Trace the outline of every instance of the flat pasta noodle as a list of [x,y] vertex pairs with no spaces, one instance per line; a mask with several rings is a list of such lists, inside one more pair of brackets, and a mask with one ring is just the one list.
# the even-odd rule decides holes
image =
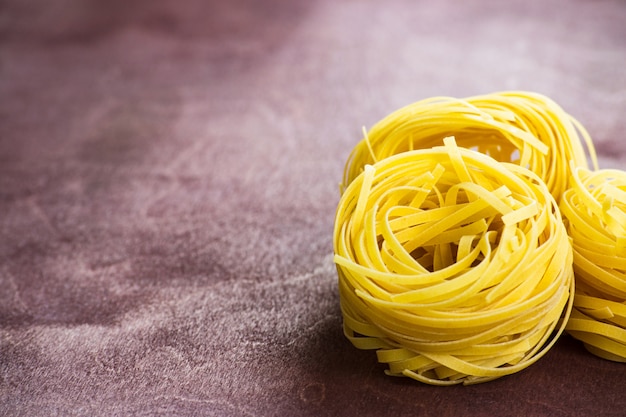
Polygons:
[[591,171],[578,167],[574,171],[572,186],[564,193],[560,207],[573,243],[574,257],[574,268],[576,276],[577,286],[574,302],[575,313],[565,328],[572,336],[582,341],[589,351],[603,358],[626,363],[626,172],[618,170],[601,170]]
[[442,137],[454,136],[459,146],[479,151],[501,162],[511,162],[526,167],[538,175],[547,185],[549,190],[558,202],[563,192],[570,187],[571,170],[570,163],[577,167],[588,167],[588,159],[583,143],[586,147],[592,164],[597,170],[597,159],[591,137],[581,124],[552,100],[538,93],[519,91],[505,91],[461,99],[450,97],[435,97],[419,101],[399,109],[378,122],[368,131],[364,131],[364,137],[354,148],[346,164],[342,184],[342,191],[359,175],[365,166],[402,152],[419,149],[427,149],[440,144]]
[[[500,162],[488,155],[458,146],[454,137],[446,137],[440,146],[394,153],[364,166],[360,173],[348,181],[337,207],[333,242],[345,336],[359,349],[376,349],[378,360],[388,365],[388,375],[411,377],[425,383],[443,385],[480,383],[517,372],[533,364],[549,350],[563,331],[572,310],[574,285],[572,248],[556,202],[542,178],[519,164]],[[469,107],[464,103],[450,101],[459,112]],[[502,117],[515,118],[501,107],[493,110],[504,113]],[[372,146],[391,146],[373,142]]]

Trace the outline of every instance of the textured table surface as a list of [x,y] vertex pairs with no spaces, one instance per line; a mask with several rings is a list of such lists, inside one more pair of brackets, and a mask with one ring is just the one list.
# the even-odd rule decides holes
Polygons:
[[439,388],[385,376],[373,352],[357,350],[343,337],[332,254],[332,228],[343,164],[362,130],[399,107],[429,96],[465,96],[514,89],[537,91],[551,97],[586,126],[597,145],[601,167],[626,169],[626,3],[618,0],[508,1],[240,1],[7,0],[0,2],[0,416],[70,415],[345,416],[355,415],[492,416],[623,416],[626,412],[626,366],[593,357],[575,340],[564,336],[546,357],[523,372],[478,386]]

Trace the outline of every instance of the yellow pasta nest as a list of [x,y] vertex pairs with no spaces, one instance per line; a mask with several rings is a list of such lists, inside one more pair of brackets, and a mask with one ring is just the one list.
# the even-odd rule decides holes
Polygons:
[[490,94],[461,99],[446,97],[435,97],[416,102],[394,112],[372,127],[354,149],[346,165],[342,186],[342,190],[360,174],[364,166],[384,159],[395,154],[415,149],[426,149],[440,144],[443,137],[454,136],[459,146],[479,151],[501,162],[512,162],[530,169],[544,181],[557,201],[570,184],[570,161],[576,166],[587,167],[587,160],[583,145],[584,140],[595,164],[595,155],[590,137],[582,125],[549,98],[533,92],[510,91]]
[[584,343],[588,350],[597,355],[615,361],[626,362],[626,172],[617,170],[600,170],[593,172],[580,168],[575,170],[573,178],[573,186],[565,192],[561,204],[561,210],[573,242],[574,258],[574,268],[576,276],[576,293],[574,301],[575,310],[567,327],[569,333]]
[[[447,137],[443,145],[378,157],[378,162],[364,165],[358,175],[348,174],[335,218],[334,247],[345,336],[358,348],[377,350],[378,361],[388,364],[387,374],[411,377],[423,382],[441,385],[483,382],[522,370],[536,361],[549,350],[563,330],[572,308],[573,288],[572,248],[556,202],[541,177],[518,164],[500,163],[486,154],[458,147],[453,137]],[[457,103],[457,109],[469,112],[467,119],[477,126],[487,123],[481,110],[471,114],[467,104]],[[492,123],[514,116],[502,108],[489,109]],[[521,140],[522,157],[526,159],[525,148],[539,146],[537,142],[514,130]],[[443,129],[433,122],[424,137],[433,137]],[[461,141],[465,143],[477,132],[472,128],[461,132]],[[383,149],[395,144],[371,142]],[[498,152],[509,152],[513,149],[501,147]]]

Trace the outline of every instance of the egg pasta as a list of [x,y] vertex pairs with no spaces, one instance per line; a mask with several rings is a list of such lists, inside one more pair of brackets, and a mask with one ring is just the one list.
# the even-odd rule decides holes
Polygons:
[[570,161],[576,166],[589,167],[583,143],[586,145],[593,167],[597,168],[595,152],[590,136],[580,123],[549,98],[537,93],[518,91],[505,91],[461,99],[449,97],[435,97],[419,101],[397,110],[374,125],[354,148],[346,164],[342,186],[342,190],[356,178],[367,164],[372,164],[395,154],[416,149],[427,149],[440,144],[442,137],[454,136],[459,146],[479,151],[501,162],[510,162],[526,167],[535,173],[547,184],[548,188],[557,201],[570,185]]
[[[388,366],[387,374],[410,377],[429,384],[443,385],[479,383],[514,373],[534,363],[548,351],[563,331],[573,305],[573,259],[572,248],[555,199],[541,177],[518,163],[498,162],[493,156],[506,160],[516,147],[521,150],[521,159],[543,167],[543,160],[534,155],[549,153],[549,145],[532,138],[522,130],[529,123],[499,102],[484,98],[466,102],[449,99],[429,101],[428,112],[421,107],[406,110],[396,117],[407,117],[407,123],[400,129],[418,129],[428,141],[422,141],[416,136],[401,145],[388,137],[399,133],[386,122],[369,132],[370,145],[374,153],[357,151],[352,155],[335,219],[333,241],[345,335],[358,349],[376,349],[378,360]],[[436,132],[444,131],[434,121],[423,129],[408,119],[417,113],[423,121],[451,116],[450,126],[458,120],[464,129],[449,129],[460,133],[459,144],[471,142],[490,155],[461,147],[452,136],[435,141]],[[516,120],[517,127],[495,129],[488,135],[476,135],[481,126],[503,124],[506,120]],[[501,135],[511,131],[511,144],[490,145],[488,139]],[[572,152],[582,165],[583,159],[574,145]],[[439,105],[444,108],[441,114],[430,110]],[[563,180],[556,178],[552,182],[562,187]]]
[[574,259],[574,267],[577,285],[574,301],[575,310],[567,326],[567,331],[574,337],[582,341],[589,351],[604,358],[626,363],[626,172],[618,170],[600,170],[594,171],[578,168],[574,170],[572,187],[565,192],[560,207],[573,243]]

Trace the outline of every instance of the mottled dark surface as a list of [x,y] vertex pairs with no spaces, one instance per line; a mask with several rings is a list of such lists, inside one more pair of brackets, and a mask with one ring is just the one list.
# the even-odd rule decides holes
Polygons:
[[597,146],[602,166],[626,169],[626,3],[620,0],[427,2],[401,1],[194,1],[0,0],[0,416],[78,415],[337,416],[343,415],[506,416],[622,416],[626,409],[626,366],[596,358],[565,336],[547,356],[524,372],[479,386],[439,388],[385,376],[373,353],[355,350],[342,336],[331,244],[332,225],[343,164],[362,129],[405,104],[434,95],[466,96],[507,89],[533,90],[550,96],[587,126]]

